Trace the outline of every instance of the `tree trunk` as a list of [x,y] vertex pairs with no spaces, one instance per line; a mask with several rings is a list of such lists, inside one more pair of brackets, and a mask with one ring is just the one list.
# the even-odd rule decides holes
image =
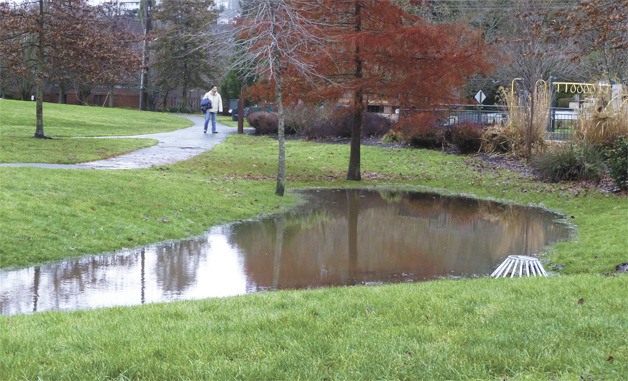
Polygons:
[[350,147],[350,152],[349,165],[346,178],[348,180],[357,181],[361,181],[361,131],[363,107],[362,108],[363,96],[362,89],[357,89],[354,94],[354,105],[353,122]]
[[526,141],[526,156],[528,163],[531,159],[532,155],[532,141],[533,137],[532,137],[534,129],[535,104],[536,90],[536,85],[533,85],[532,89],[530,93],[530,115],[527,134]]
[[[183,71],[182,76],[183,74],[182,93],[182,103],[181,108],[179,112],[190,112],[188,92],[189,84],[189,77],[188,62],[187,58],[184,58],[183,67]],[[184,51],[187,51],[187,45],[184,45]]]
[[92,89],[91,86],[82,85],[78,85],[78,95],[80,103],[84,105],[89,105],[89,100]]
[[[44,91],[43,78],[39,78],[35,81],[37,81],[36,92],[35,99],[36,97],[36,131],[34,135],[35,138],[46,138],[44,133],[43,114],[43,101]],[[43,74],[37,74],[38,78]]]
[[281,75],[278,70],[278,73],[275,79],[276,100],[277,104],[278,120],[278,140],[279,146],[278,169],[276,191],[276,195],[280,196],[284,196],[286,180],[285,161],[285,142],[284,119],[284,113],[282,97],[281,79]]
[[144,35],[144,40],[142,44],[142,61],[140,77],[140,89],[139,110],[146,110],[147,106],[147,97],[146,84],[148,76],[147,73],[147,52],[146,54],[147,46],[146,35]]
[[57,103],[59,104],[63,104],[63,95],[64,91],[63,87],[60,82],[58,86],[59,87],[59,91],[57,99]]
[[243,134],[244,110],[244,99],[245,93],[244,86],[242,86],[241,89],[240,97],[238,103],[238,116],[237,133],[239,134]]
[[109,108],[113,108],[114,106],[114,98],[113,100],[114,94],[114,87],[112,86],[110,86],[108,93],[108,106]]
[[38,38],[36,71],[35,75],[36,85],[36,93],[35,97],[36,105],[36,131],[34,135],[35,138],[46,138],[44,133],[43,114],[44,79],[45,40],[44,31],[45,26],[44,15],[44,4],[43,0],[39,0]]
[[[361,181],[361,171],[360,166],[361,132],[363,105],[363,91],[361,83],[363,76],[363,63],[360,54],[360,46],[356,42],[354,59],[355,65],[355,77],[359,87],[354,91],[353,98],[353,122],[351,138],[349,165],[346,180]],[[356,1],[355,10],[355,30],[358,34],[362,30],[361,23],[361,10],[362,6],[359,1]]]
[[[282,94],[282,84],[281,61],[282,55],[277,44],[274,44],[271,53],[271,72],[275,82],[275,96],[277,105],[278,121],[278,143],[279,147],[278,168],[276,190],[275,194],[283,198],[285,191],[286,176],[285,165],[285,142],[284,119],[284,112]],[[277,41],[278,30],[276,24],[277,20],[275,10],[275,4],[272,4],[271,18],[272,28],[271,33],[274,41]]]

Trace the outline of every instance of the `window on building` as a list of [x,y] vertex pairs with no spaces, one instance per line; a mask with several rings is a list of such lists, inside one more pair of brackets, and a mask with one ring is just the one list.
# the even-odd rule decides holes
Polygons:
[[367,108],[367,112],[376,113],[382,113],[384,112],[384,108],[383,106],[375,105],[368,105]]

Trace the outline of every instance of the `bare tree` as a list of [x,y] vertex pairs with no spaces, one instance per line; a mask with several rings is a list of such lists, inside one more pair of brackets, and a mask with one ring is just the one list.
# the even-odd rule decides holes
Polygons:
[[569,41],[573,42],[570,53],[574,59],[579,60],[582,69],[588,80],[592,79],[615,80],[625,83],[628,79],[628,0],[580,0],[571,7],[559,12],[553,22],[554,29],[564,41]]
[[456,21],[461,22],[482,30],[484,40],[490,45],[496,48],[495,53],[491,58],[497,68],[488,79],[476,78],[472,81],[473,87],[468,89],[467,97],[473,96],[478,87],[492,86],[495,91],[499,85],[509,85],[514,78],[522,78],[517,84],[524,85],[528,92],[539,79],[547,79],[552,76],[573,80],[580,75],[580,71],[569,55],[570,47],[566,40],[555,35],[549,27],[561,12],[568,12],[579,0],[444,0],[440,1],[418,0],[394,0],[397,2],[437,23]]
[[319,31],[323,25],[304,16],[317,8],[317,1],[285,0],[260,0],[247,2],[243,8],[244,16],[240,24],[235,30],[236,52],[232,67],[244,77],[254,74],[259,80],[264,80],[274,84],[274,93],[278,116],[278,141],[279,145],[276,195],[284,196],[286,179],[285,160],[285,145],[283,85],[285,72],[297,73],[304,78],[320,78],[310,60],[306,59],[314,47],[322,42]]
[[[550,76],[554,76],[572,79],[576,72],[577,67],[570,58],[567,44],[550,31],[550,24],[557,13],[576,0],[508,0],[499,6],[494,1],[490,9],[494,13],[498,7],[500,11],[490,16],[483,24],[486,40],[501,52],[499,57],[500,63],[496,66],[495,77],[508,83],[515,78],[521,78],[521,83],[530,91],[539,79],[547,80]],[[476,10],[481,7],[476,4],[471,8]]]
[[113,27],[109,21],[99,18],[94,9],[84,0],[61,1],[38,0],[34,3],[17,4],[13,6],[0,6],[0,55],[4,55],[10,69],[30,79],[35,83],[36,117],[36,125],[35,138],[45,138],[43,118],[43,106],[44,86],[47,81],[62,76],[75,78],[88,83],[113,83],[135,71],[139,64],[132,49],[133,37]]

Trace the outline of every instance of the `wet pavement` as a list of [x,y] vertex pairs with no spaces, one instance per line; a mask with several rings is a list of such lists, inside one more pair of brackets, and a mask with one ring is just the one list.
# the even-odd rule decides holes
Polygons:
[[181,116],[192,121],[195,126],[169,132],[131,136],[115,137],[116,138],[147,138],[157,140],[159,144],[107,159],[76,164],[53,164],[31,163],[0,163],[4,167],[33,167],[57,169],[99,169],[103,170],[120,169],[135,169],[148,168],[154,166],[170,164],[186,160],[211,149],[217,144],[225,140],[227,135],[238,132],[236,128],[230,128],[217,122],[217,134],[203,133],[204,116],[184,115]]

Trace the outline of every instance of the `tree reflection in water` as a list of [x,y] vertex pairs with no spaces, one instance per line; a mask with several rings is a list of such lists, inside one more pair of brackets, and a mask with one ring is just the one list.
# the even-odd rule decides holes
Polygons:
[[202,237],[72,260],[11,271],[0,271],[0,314],[11,314],[55,310],[68,310],[235,295],[266,290],[311,288],[329,286],[427,280],[449,275],[487,275],[508,255],[536,255],[549,244],[569,238],[569,226],[557,221],[559,216],[543,210],[472,199],[411,192],[331,189],[303,192],[308,202],[288,213],[255,221],[247,221],[213,228]]

